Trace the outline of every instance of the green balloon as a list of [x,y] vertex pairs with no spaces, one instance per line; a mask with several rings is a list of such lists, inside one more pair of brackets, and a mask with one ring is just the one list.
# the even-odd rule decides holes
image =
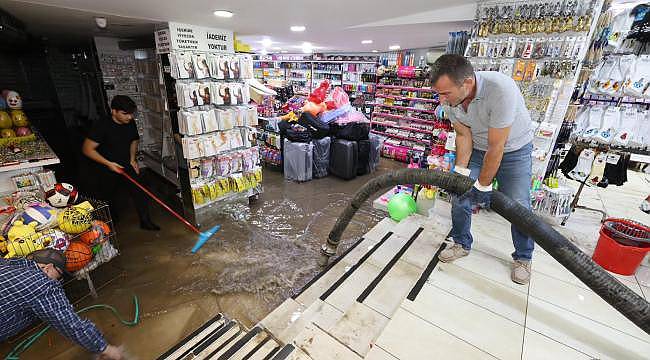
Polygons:
[[389,201],[387,205],[389,216],[394,220],[399,222],[411,214],[415,213],[417,208],[414,199],[409,195],[405,193],[398,193],[393,196]]

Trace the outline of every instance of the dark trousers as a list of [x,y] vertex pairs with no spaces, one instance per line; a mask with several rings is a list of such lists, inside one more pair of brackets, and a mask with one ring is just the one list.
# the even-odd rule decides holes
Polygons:
[[[84,193],[93,198],[104,201],[108,203],[115,222],[119,220],[119,215],[115,206],[115,201],[121,191],[127,191],[135,206],[139,219],[141,223],[151,222],[149,211],[149,200],[146,194],[122,175],[112,172],[105,167],[101,166],[91,166],[85,179]],[[141,183],[141,178],[129,164],[123,168],[126,173],[137,181]]]

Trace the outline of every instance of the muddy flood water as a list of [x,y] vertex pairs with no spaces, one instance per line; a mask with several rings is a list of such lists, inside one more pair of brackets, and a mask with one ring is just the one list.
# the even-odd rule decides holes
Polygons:
[[[357,189],[372,177],[403,166],[398,163],[383,159],[376,173],[347,181],[329,177],[299,184],[285,181],[279,172],[264,170],[264,193],[249,207],[234,207],[219,220],[223,228],[194,256],[189,251],[196,239],[182,224],[153,204],[152,217],[163,229],[156,234],[138,229],[135,213],[127,209],[116,228],[121,255],[99,270],[114,280],[99,290],[97,299],[87,298],[76,304],[77,309],[94,304],[107,304],[116,307],[125,318],[131,319],[133,315],[132,295],[137,295],[140,303],[140,323],[133,327],[124,326],[108,311],[92,311],[84,315],[95,322],[110,343],[124,346],[131,359],[153,359],[215,315],[221,312],[251,327],[319,272],[317,263],[320,247],[343,208]],[[88,359],[91,355],[54,331],[50,331],[22,355],[20,359]],[[344,234],[340,252],[346,248],[383,218],[385,214],[372,208],[369,200],[356,215]],[[20,339],[0,344],[0,354],[3,358]],[[78,293],[84,289],[84,282],[77,282]]]

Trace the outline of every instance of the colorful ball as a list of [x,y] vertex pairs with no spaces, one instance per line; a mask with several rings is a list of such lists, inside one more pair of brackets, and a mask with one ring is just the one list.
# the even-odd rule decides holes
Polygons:
[[90,229],[80,235],[80,240],[85,243],[92,246],[98,244],[102,243],[107,240],[108,236],[110,233],[110,229],[109,225],[102,221],[98,220],[93,220]]
[[39,234],[41,234],[41,238],[48,248],[52,248],[57,250],[64,251],[67,249],[70,243],[68,236],[63,232],[59,230],[48,230]]
[[13,125],[12,119],[8,113],[4,111],[0,111],[0,128],[4,129],[8,129],[12,127]]
[[92,218],[90,213],[91,212],[83,208],[75,207],[71,207],[65,209],[59,213],[57,217],[59,224],[59,228],[67,233],[74,234],[78,234],[88,229],[91,225]]
[[15,129],[15,132],[17,136],[27,136],[32,134],[32,133],[31,129],[27,126],[22,126],[24,127],[19,127]]
[[22,110],[13,110],[11,111],[11,115],[12,121],[14,126],[18,127],[22,127],[30,125],[26,115],[25,114]]
[[417,207],[415,202],[413,198],[409,195],[405,193],[398,193],[393,196],[389,201],[387,205],[389,216],[394,220],[399,222],[415,212]]
[[48,203],[55,207],[61,208],[76,203],[78,196],[78,192],[75,187],[67,183],[58,183],[53,185],[53,187],[49,189],[45,192],[45,197]]
[[56,219],[56,209],[47,205],[36,204],[32,204],[32,205],[25,207],[23,214],[21,216],[23,223],[26,224],[36,223],[36,230],[42,230],[48,228],[54,227]]
[[80,270],[86,266],[91,260],[93,255],[90,247],[86,244],[76,241],[72,241],[65,252],[66,262],[66,270],[73,272]]

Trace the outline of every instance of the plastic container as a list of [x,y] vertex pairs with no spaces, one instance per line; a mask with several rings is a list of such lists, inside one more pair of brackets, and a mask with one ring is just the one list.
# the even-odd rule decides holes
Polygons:
[[650,229],[646,226],[630,220],[620,219],[607,219],[603,224],[600,231],[600,236],[594,253],[592,259],[605,269],[618,274],[628,276],[634,274],[648,252],[650,252]]

